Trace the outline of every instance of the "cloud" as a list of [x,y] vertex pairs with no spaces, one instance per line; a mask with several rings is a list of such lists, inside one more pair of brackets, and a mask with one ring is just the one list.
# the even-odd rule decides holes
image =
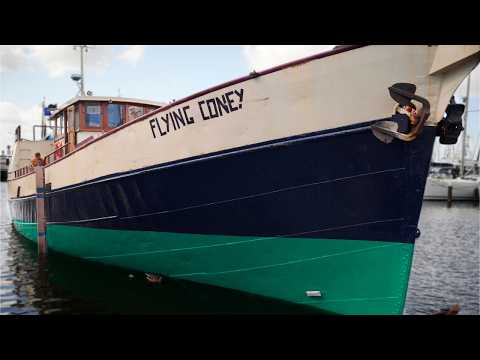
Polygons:
[[145,48],[144,45],[129,45],[125,50],[118,55],[118,58],[134,66],[143,58]]
[[243,45],[243,51],[250,68],[257,71],[262,70],[291,61],[319,53],[328,50],[332,49],[335,45]]
[[[471,75],[470,96],[473,96],[480,97],[480,65],[476,65],[478,66],[472,71],[470,75]],[[463,97],[467,96],[466,95],[468,78],[466,78],[459,87],[456,92],[457,101],[462,101]]]
[[41,114],[41,106],[40,104],[27,108],[23,108],[14,103],[5,101],[0,101],[0,149],[2,150],[6,149],[6,145],[13,145],[14,141],[15,128],[19,125],[21,125],[22,133],[22,138],[29,139],[33,138],[32,129],[33,125],[40,124]]
[[[33,58],[39,62],[43,66],[47,68],[48,72],[51,77],[58,77],[75,72],[80,73],[80,49],[73,50],[73,45],[33,45],[31,48]],[[86,69],[100,72],[105,70],[111,63],[113,51],[113,46],[109,45],[102,45],[100,46],[94,46],[86,51],[84,59]]]
[[0,72],[14,71],[23,66],[27,63],[29,54],[28,53],[28,48],[24,46],[6,45],[0,45]]
[[[0,48],[0,71],[12,71],[19,70],[25,67],[32,68],[36,66],[40,66],[46,68],[50,77],[59,77],[76,72],[80,72],[80,58],[79,49],[74,50],[72,45],[2,45]],[[89,71],[101,72],[110,66],[113,58],[113,45],[96,45],[89,49],[85,54],[84,60],[86,69]]]

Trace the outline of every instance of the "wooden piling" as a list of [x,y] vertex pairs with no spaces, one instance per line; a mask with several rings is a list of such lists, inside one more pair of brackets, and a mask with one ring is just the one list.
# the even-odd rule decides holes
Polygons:
[[45,198],[45,189],[44,166],[35,166],[36,186],[36,212],[37,232],[38,250],[40,256],[46,255],[48,247],[47,245],[46,230],[46,225]]
[[453,193],[453,189],[451,185],[449,185],[448,188],[448,192],[447,207],[450,208],[452,204]]

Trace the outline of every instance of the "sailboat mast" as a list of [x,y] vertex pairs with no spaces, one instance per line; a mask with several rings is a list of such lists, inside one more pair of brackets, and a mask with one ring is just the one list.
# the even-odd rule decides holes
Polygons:
[[462,153],[461,162],[460,177],[464,177],[465,156],[466,145],[467,135],[467,124],[469,104],[470,90],[470,86],[471,76],[469,75],[468,77],[465,104],[464,128],[463,132],[462,141]]
[[42,125],[41,130],[41,138],[42,140],[45,136],[46,131],[45,124],[46,126],[45,119],[45,97],[43,97],[42,103],[42,107],[41,112],[42,110],[41,125]]

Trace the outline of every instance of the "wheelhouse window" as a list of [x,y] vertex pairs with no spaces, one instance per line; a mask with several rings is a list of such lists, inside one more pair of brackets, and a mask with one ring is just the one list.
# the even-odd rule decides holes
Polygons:
[[80,128],[80,113],[79,104],[77,104],[75,105],[74,118],[74,127],[77,132]]
[[135,106],[131,105],[129,106],[128,107],[128,121],[131,121],[143,115],[144,113],[144,108],[140,106]]
[[58,138],[63,136],[64,132],[64,112],[60,113],[58,117],[56,117],[55,122],[55,138]]
[[113,104],[113,103],[107,105],[108,120],[108,127],[110,128],[114,128],[120,125],[124,122],[124,118],[123,113],[124,106],[120,104]]
[[87,127],[92,128],[99,128],[102,126],[101,109],[101,105],[98,103],[86,103],[85,106],[85,123]]

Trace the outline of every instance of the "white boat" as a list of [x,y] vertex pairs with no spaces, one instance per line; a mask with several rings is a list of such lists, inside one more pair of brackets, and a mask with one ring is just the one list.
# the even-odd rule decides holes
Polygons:
[[445,163],[439,163],[431,162],[430,171],[427,180],[424,193],[424,200],[449,200],[449,188],[451,188],[451,200],[457,200],[476,201],[478,196],[480,177],[478,174],[478,167],[480,152],[479,150],[476,159],[466,159],[465,155],[466,151],[466,132],[468,112],[468,100],[470,92],[470,75],[467,84],[467,95],[465,99],[466,110],[464,114],[464,123],[465,129],[462,139],[462,148],[461,161],[459,164]]
[[475,200],[478,195],[478,190],[480,185],[480,181],[478,177],[464,178],[448,178],[428,177],[427,180],[424,196],[425,200],[448,200],[448,190],[450,186],[452,189],[452,200],[464,200],[471,201]]

